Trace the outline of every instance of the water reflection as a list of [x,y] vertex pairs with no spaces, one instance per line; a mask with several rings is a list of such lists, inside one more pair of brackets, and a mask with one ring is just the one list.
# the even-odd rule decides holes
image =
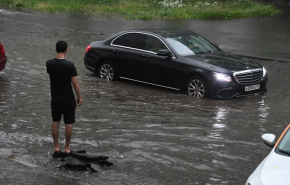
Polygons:
[[259,114],[261,122],[264,123],[266,122],[269,114],[269,109],[271,108],[267,106],[265,102],[265,101],[264,97],[260,102],[258,102],[260,106],[259,107],[260,114]]
[[230,109],[221,106],[217,106],[217,110],[216,108],[215,113],[214,119],[215,123],[211,125],[214,130],[210,130],[209,133],[208,137],[210,138],[219,139],[224,139],[224,136],[223,138],[222,133],[227,126],[225,122],[225,121]]
[[[221,107],[217,107],[216,115],[215,120],[218,122],[220,122],[226,119],[226,117],[229,111],[229,108]],[[221,124],[216,124],[219,125],[223,125]],[[221,128],[218,126],[217,126],[217,127]]]

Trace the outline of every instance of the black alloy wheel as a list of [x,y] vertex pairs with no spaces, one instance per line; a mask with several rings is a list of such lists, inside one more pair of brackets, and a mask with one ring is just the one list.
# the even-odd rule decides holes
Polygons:
[[117,80],[116,79],[116,71],[112,63],[108,61],[106,61],[102,63],[99,68],[99,78],[102,79],[109,81]]
[[188,81],[186,87],[186,93],[190,96],[192,96],[200,99],[208,97],[209,91],[208,87],[204,79],[198,76],[192,76]]

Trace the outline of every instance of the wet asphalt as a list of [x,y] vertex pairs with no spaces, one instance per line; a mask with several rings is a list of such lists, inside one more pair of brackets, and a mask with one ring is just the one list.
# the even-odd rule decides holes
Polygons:
[[[194,20],[157,20],[149,21],[97,18],[93,16],[70,14],[51,14],[7,9],[0,6],[0,40],[5,46],[8,58],[6,69],[0,73],[0,184],[143,184],[205,184],[209,185],[220,184],[244,184],[247,178],[268,153],[272,150],[262,143],[261,136],[264,132],[280,135],[289,122],[289,86],[289,62],[280,62],[276,59],[289,60],[289,15],[283,14],[271,17],[245,19],[208,21]],[[83,67],[83,58],[86,47],[92,41],[101,40],[121,30],[148,27],[179,27],[192,30],[219,44],[222,49],[238,54],[272,58],[274,60],[258,60],[267,70],[269,79],[267,93],[255,96],[225,100],[206,99],[198,100],[174,91],[126,81],[104,82]],[[55,57],[55,43],[60,39],[68,41],[69,47],[67,59],[73,61],[77,69],[84,103],[81,107],[77,108],[77,120],[74,126],[72,147],[76,149],[86,149],[89,153],[108,155],[111,161],[116,164],[112,167],[104,168],[98,173],[91,173],[58,168],[62,163],[59,159],[52,159],[53,143],[51,136],[50,96],[49,81],[45,66],[47,60]],[[61,144],[64,145],[64,124],[60,129]]]

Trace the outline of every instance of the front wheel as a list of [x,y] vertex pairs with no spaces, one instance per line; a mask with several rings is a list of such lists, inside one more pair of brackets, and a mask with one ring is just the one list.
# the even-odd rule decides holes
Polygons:
[[186,94],[188,94],[190,96],[197,97],[195,98],[200,98],[200,99],[208,97],[209,91],[208,87],[204,79],[198,76],[192,76],[188,81],[186,85]]
[[116,72],[114,67],[112,63],[108,61],[106,61],[102,63],[99,68],[99,78],[102,79],[109,81],[112,81],[116,79]]

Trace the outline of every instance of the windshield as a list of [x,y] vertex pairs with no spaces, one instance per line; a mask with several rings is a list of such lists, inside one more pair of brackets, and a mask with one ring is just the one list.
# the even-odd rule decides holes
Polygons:
[[175,50],[181,55],[191,55],[202,54],[212,52],[217,50],[217,48],[215,47],[205,39],[198,35],[190,34],[192,35],[184,35],[171,37],[167,37],[166,39]]
[[290,134],[289,130],[290,130],[289,128],[288,130],[282,139],[279,145],[278,146],[279,151],[290,155]]

